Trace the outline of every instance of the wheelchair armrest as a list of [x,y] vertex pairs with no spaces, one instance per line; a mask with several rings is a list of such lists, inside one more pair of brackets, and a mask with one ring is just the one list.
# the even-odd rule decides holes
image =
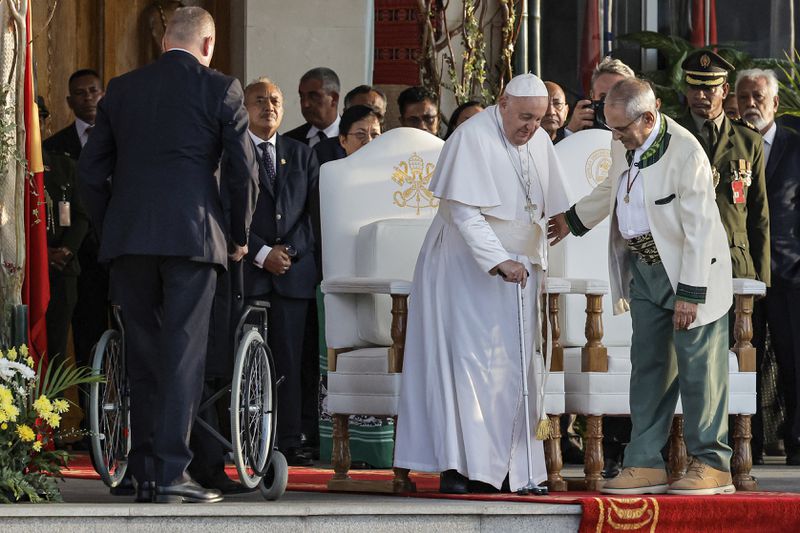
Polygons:
[[405,280],[386,278],[350,277],[340,277],[342,278],[324,279],[321,284],[321,289],[324,294],[376,294],[409,295],[411,287],[411,282]]

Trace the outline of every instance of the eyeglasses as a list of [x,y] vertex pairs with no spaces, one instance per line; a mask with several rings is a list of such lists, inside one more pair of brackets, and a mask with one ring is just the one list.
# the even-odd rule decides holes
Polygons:
[[553,107],[555,110],[560,111],[564,108],[566,104],[565,102],[552,99],[549,100],[549,105]]
[[621,135],[644,116],[644,113],[642,113],[626,125],[618,128],[610,126],[605,120],[605,118],[600,118],[597,114],[596,116],[603,126],[609,129],[612,133],[616,133]]
[[347,133],[346,136],[353,136],[359,141],[363,143],[368,142],[380,136],[381,132],[369,132],[361,130],[355,132]]
[[423,124],[423,121],[428,127],[433,126],[438,118],[438,115],[432,115],[427,114],[420,116],[414,116],[404,117],[405,123],[412,127],[417,127],[417,128]]

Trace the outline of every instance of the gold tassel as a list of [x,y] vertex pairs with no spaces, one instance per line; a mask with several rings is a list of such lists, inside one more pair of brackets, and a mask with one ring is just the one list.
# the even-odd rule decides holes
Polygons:
[[553,433],[551,423],[549,418],[544,418],[539,421],[536,430],[536,439],[541,441],[548,440],[553,438]]

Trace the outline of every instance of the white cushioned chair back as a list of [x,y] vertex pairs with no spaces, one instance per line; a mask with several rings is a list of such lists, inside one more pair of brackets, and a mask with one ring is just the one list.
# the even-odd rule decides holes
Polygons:
[[[592,129],[582,131],[567,137],[554,146],[558,155],[574,199],[578,200],[591,192],[595,186],[607,178],[611,163],[610,151],[611,133],[605,130]],[[570,236],[549,250],[550,275],[565,278],[581,278],[609,280],[608,261],[609,217],[582,237]],[[562,332],[561,342],[565,347],[585,345],[585,335],[586,303],[584,299],[572,296],[563,299],[561,306]],[[630,346],[632,328],[629,313],[614,317],[610,294],[603,297],[603,322],[604,332],[602,342],[607,346]]]
[[[358,238],[361,228],[380,220],[406,219],[424,222],[426,229],[435,214],[438,202],[427,189],[443,144],[441,139],[421,130],[410,128],[397,128],[389,131],[348,157],[322,165],[320,172],[320,209],[323,258],[323,278],[328,279],[365,275],[369,269],[357,268]],[[358,297],[349,295],[325,295],[327,345],[331,348],[355,347],[368,345],[376,340],[385,340],[385,335],[368,324],[362,329],[369,341],[360,338],[357,320]],[[407,249],[396,249],[391,252],[393,257],[403,256],[403,265],[411,265],[411,270],[402,278],[410,280],[422,240]],[[371,230],[375,236],[388,233],[406,234],[400,224],[388,223],[365,231],[365,240]],[[412,225],[411,233],[420,234],[418,225]],[[388,314],[385,318],[387,331],[392,317]],[[375,268],[383,268],[384,263],[382,259]],[[405,243],[416,239],[403,237]],[[362,251],[366,259],[371,255],[366,251]],[[372,269],[382,277],[391,277]]]
[[[426,217],[422,219],[386,219],[377,221],[360,228],[358,235],[356,272],[358,277],[388,278],[412,280],[416,261],[432,219]],[[392,343],[390,332],[391,328],[391,297],[387,295],[363,295],[357,297],[358,331],[360,339],[367,343],[379,345],[388,345]]]

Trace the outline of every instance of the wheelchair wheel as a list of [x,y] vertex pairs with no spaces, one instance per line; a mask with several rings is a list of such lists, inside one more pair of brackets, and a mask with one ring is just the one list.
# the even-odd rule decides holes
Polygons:
[[270,464],[259,486],[260,491],[265,500],[270,501],[278,500],[285,492],[288,482],[288,464],[284,455],[279,450],[274,450],[271,456]]
[[104,374],[106,381],[91,384],[90,392],[89,419],[92,445],[91,450],[93,463],[105,484],[112,488],[118,485],[127,470],[127,460],[131,445],[127,379],[122,354],[122,337],[117,330],[108,330],[102,336],[95,349],[92,367],[94,373]]
[[241,483],[246,487],[252,489],[256,488],[267,471],[274,440],[276,425],[276,400],[274,386],[274,370],[267,346],[259,332],[253,329],[245,331],[236,354],[231,392],[231,437],[234,459]]

